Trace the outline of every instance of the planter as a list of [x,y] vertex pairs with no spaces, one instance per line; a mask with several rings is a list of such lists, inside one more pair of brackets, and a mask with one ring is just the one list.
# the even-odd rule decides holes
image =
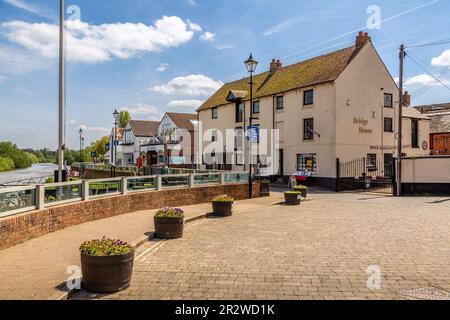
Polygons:
[[212,203],[213,209],[213,215],[219,217],[228,217],[232,216],[232,212],[233,202],[217,202],[213,201]]
[[106,294],[118,292],[126,289],[130,287],[132,277],[134,258],[134,251],[122,255],[112,256],[89,256],[81,253],[81,260],[83,280],[83,285],[86,290],[93,293],[97,293]]
[[184,225],[184,218],[170,218],[154,217],[155,233],[155,237],[161,239],[177,239],[183,237]]
[[288,205],[300,205],[301,201],[301,194],[300,192],[294,193],[289,193],[287,192],[284,194],[285,198],[285,203]]

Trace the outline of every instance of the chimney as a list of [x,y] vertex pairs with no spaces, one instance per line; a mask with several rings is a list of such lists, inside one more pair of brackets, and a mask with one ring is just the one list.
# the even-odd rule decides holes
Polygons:
[[409,107],[411,103],[411,96],[408,91],[405,91],[403,95],[403,106],[405,107]]
[[356,47],[359,48],[363,46],[367,41],[371,41],[371,37],[369,36],[367,32],[364,32],[360,31],[356,39]]
[[282,68],[282,64],[280,60],[272,59],[272,61],[270,65],[270,69],[269,70],[271,74],[272,74],[278,70],[278,69]]

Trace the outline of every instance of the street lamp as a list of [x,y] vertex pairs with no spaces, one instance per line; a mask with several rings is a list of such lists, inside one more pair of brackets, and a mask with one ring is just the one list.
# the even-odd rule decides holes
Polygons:
[[83,144],[82,146],[84,138],[83,137],[83,130],[81,127],[79,131],[80,145],[80,166],[83,161],[83,157],[82,152]]
[[247,70],[250,74],[250,83],[249,81],[250,87],[250,122],[249,145],[249,198],[251,199],[253,196],[253,170],[252,161],[253,163],[252,154],[252,144],[253,122],[253,74],[257,68],[258,62],[254,60],[251,52],[249,59],[245,61],[245,65]]
[[[112,163],[115,167],[117,164],[117,148],[116,144],[117,138],[117,128],[120,115],[116,108],[113,114],[114,120],[115,120],[114,125],[114,133],[113,150],[111,150],[115,152],[111,152],[111,156],[113,159]],[[113,155],[114,153],[114,157]]]

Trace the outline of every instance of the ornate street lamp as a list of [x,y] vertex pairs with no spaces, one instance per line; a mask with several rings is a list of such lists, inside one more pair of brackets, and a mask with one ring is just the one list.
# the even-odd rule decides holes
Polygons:
[[249,59],[245,61],[245,65],[247,70],[250,74],[250,83],[249,81],[250,87],[250,133],[248,134],[249,138],[249,198],[251,199],[253,196],[253,169],[252,162],[253,164],[252,153],[252,148],[253,118],[253,74],[257,67],[258,63],[253,57],[251,53]]
[[81,163],[83,163],[83,157],[82,152],[83,144],[82,146],[84,138],[83,137],[83,130],[81,127],[79,131],[80,145],[80,166],[81,168]]
[[[111,157],[113,157],[113,159],[112,163],[115,167],[117,164],[117,148],[116,144],[117,138],[117,129],[120,115],[116,108],[113,114],[114,120],[115,120],[114,125],[114,134],[113,149],[111,152]],[[114,158],[113,156],[114,153]]]

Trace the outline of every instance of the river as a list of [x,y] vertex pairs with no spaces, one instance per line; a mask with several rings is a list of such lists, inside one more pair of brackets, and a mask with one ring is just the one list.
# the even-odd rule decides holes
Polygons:
[[16,181],[20,180],[36,178],[46,176],[50,176],[54,174],[54,170],[58,169],[57,165],[53,164],[35,164],[30,167],[26,169],[17,170],[5,172],[0,173],[0,184],[12,181]]

